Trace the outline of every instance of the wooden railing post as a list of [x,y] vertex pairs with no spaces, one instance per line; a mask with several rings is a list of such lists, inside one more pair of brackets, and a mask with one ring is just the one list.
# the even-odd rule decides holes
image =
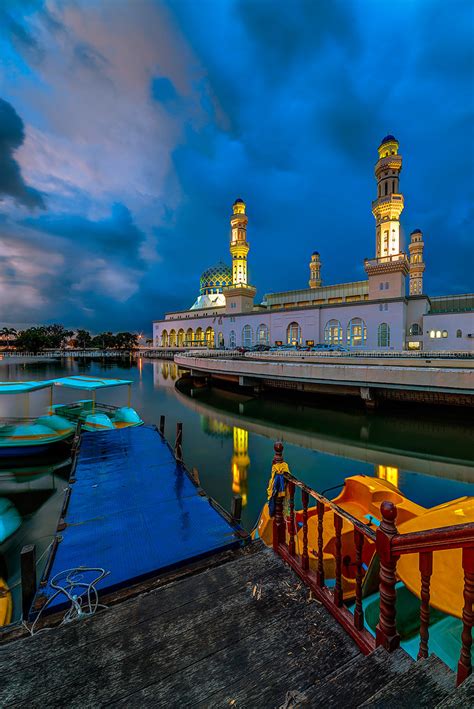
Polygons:
[[231,506],[231,516],[232,520],[236,523],[240,523],[241,519],[242,511],[242,495],[234,495],[232,499]]
[[426,552],[420,552],[419,557],[419,568],[421,576],[421,591],[420,595],[421,599],[420,614],[420,643],[418,655],[418,659],[429,657],[428,656],[429,625],[430,615],[430,582],[432,573],[433,559],[433,553],[430,551]]
[[295,548],[295,525],[294,502],[295,485],[292,481],[288,483],[289,501],[289,542],[288,547],[290,555],[295,556],[296,551]]
[[354,611],[354,625],[358,631],[364,629],[364,614],[362,606],[362,582],[363,578],[362,561],[362,553],[364,541],[364,536],[358,529],[354,529],[354,536],[356,551],[356,595]]
[[323,553],[323,531],[324,517],[325,507],[323,502],[318,500],[317,503],[318,525],[318,553],[317,576],[316,578],[318,586],[323,587],[325,584],[324,568]]
[[334,513],[335,541],[335,577],[334,598],[334,602],[337,607],[342,607],[343,603],[342,578],[342,541],[341,536],[343,521],[341,517],[336,513]]
[[302,490],[302,494],[303,514],[302,518],[303,520],[303,546],[301,558],[301,566],[303,570],[307,571],[309,568],[308,541],[308,509],[309,495],[306,490]]
[[376,628],[376,646],[383,645],[390,653],[399,647],[400,639],[396,627],[396,569],[398,556],[392,554],[391,545],[392,538],[398,533],[395,522],[397,514],[397,508],[392,502],[384,501],[381,506],[381,512],[382,520],[376,532],[376,548],[380,562],[379,588],[380,596],[380,613],[379,622]]
[[465,547],[462,551],[462,562],[464,573],[464,588],[463,592],[464,600],[464,605],[462,615],[463,628],[461,640],[462,644],[460,658],[458,665],[457,676],[457,685],[464,681],[472,672],[471,656],[472,636],[472,629],[474,618],[473,608],[474,598],[474,547]]
[[182,437],[183,425],[180,421],[176,425],[176,435],[174,452],[175,454],[175,458],[177,462],[183,462],[182,447]]
[[36,549],[35,545],[26,545],[21,549],[20,558],[21,580],[22,604],[22,617],[27,622],[29,613],[36,591]]

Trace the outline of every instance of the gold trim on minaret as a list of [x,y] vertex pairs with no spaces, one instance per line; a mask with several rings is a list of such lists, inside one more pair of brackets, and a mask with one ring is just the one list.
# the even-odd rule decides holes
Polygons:
[[250,248],[247,239],[246,233],[248,220],[245,202],[239,198],[233,203],[233,213],[230,219],[231,228],[230,251],[232,258],[232,268],[233,286],[248,285],[247,260],[247,256]]
[[310,273],[309,288],[317,288],[321,287],[322,283],[321,276],[321,265],[320,256],[319,252],[314,251],[312,255],[310,263],[309,262]]

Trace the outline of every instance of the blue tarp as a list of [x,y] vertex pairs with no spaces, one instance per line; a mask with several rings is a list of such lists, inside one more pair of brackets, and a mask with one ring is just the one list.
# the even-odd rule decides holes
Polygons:
[[[101,591],[122,587],[164,569],[179,565],[203,555],[237,545],[238,539],[232,527],[211,505],[209,499],[198,494],[197,488],[181,465],[176,463],[172,451],[153,426],[141,426],[103,432],[82,432],[72,491],[65,520],[68,526],[61,532],[62,540],[58,546],[49,579],[65,570],[81,566],[99,567],[111,573],[96,586]],[[64,604],[65,597],[61,595],[50,603],[49,608]],[[41,590],[41,595],[51,596],[53,592],[49,584]]]

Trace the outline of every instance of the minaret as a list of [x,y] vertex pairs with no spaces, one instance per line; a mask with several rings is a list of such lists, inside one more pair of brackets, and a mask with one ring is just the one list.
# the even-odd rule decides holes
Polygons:
[[410,256],[409,277],[409,295],[421,295],[423,292],[423,273],[425,269],[425,264],[423,258],[423,250],[424,248],[423,235],[420,229],[416,229],[410,234],[411,240],[409,247]]
[[309,262],[310,273],[309,288],[318,288],[322,285],[321,274],[321,265],[320,256],[319,252],[316,251],[312,253],[310,264]]
[[250,248],[246,237],[246,233],[248,218],[245,212],[246,208],[245,202],[241,198],[237,198],[233,205],[233,213],[230,219],[231,229],[230,251],[232,258],[232,266],[233,286],[244,285],[248,285],[247,270],[247,255]]
[[398,153],[399,143],[393,135],[386,135],[377,149],[379,158],[375,166],[375,175],[377,182],[377,198],[372,203],[372,212],[376,221],[376,258],[365,260],[365,269],[369,279],[369,300],[399,297],[404,297],[406,293],[405,279],[409,271],[408,259],[402,249],[400,223],[400,215],[404,207],[404,199],[399,190],[399,178],[402,167],[402,158]]
[[402,167],[402,157],[398,154],[399,142],[391,135],[387,135],[382,141],[378,149],[379,158],[375,167],[375,174],[377,181],[377,198],[372,204],[372,212],[376,220],[376,257],[380,258],[401,253],[400,224],[400,215],[404,207],[403,195],[399,191],[399,177]]

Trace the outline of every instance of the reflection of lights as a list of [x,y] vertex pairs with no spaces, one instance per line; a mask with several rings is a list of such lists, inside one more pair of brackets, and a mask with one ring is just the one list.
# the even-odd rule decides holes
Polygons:
[[140,378],[141,378],[143,366],[143,361],[141,357],[139,357],[138,360],[138,368],[140,376]]
[[385,480],[392,484],[398,488],[399,470],[397,467],[388,466],[380,465],[376,465],[376,473],[378,478]]
[[248,472],[248,468],[250,464],[250,459],[248,455],[248,431],[234,426],[233,431],[233,448],[234,454],[231,461],[232,479],[232,490],[234,494],[240,494],[242,498],[242,504],[244,507],[247,503],[248,479],[247,481]]

